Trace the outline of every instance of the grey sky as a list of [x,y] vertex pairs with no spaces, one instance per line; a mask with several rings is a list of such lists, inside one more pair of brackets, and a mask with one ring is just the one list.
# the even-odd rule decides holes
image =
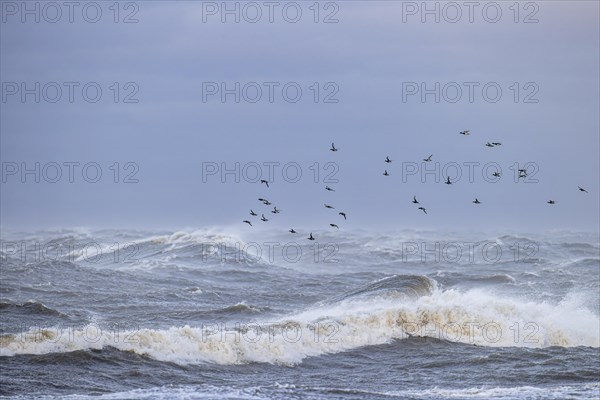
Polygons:
[[[327,7],[321,2],[319,20],[334,11],[339,23],[314,23],[313,2],[298,2],[303,13],[299,23],[288,23],[282,16],[283,1],[275,10],[273,24],[264,13],[258,23],[220,21],[221,14],[203,15],[210,3],[139,1],[134,23],[113,22],[112,2],[100,2],[103,13],[99,23],[86,22],[77,8],[70,24],[64,7],[60,21],[35,23],[30,15],[24,24],[2,1],[0,72],[3,88],[0,118],[1,162],[44,166],[52,162],[98,162],[104,174],[98,183],[88,183],[81,177],[81,166],[75,169],[74,183],[68,183],[66,166],[58,183],[36,182],[31,174],[23,184],[19,174],[6,176],[1,188],[1,223],[4,228],[73,227],[172,228],[240,224],[250,210],[270,211],[255,199],[265,196],[283,210],[269,225],[326,228],[330,220],[324,202],[349,213],[348,228],[396,229],[407,228],[517,229],[531,231],[552,229],[599,230],[599,3],[594,1],[537,1],[537,8],[520,3],[519,23],[514,22],[513,2],[498,2],[503,14],[497,23],[486,22],[481,13],[485,2],[475,9],[474,22],[469,23],[466,6],[458,23],[421,21],[421,14],[403,16],[410,2],[374,1],[338,1]],[[202,162],[234,164],[280,162],[270,188],[228,176],[224,184],[218,175],[202,179]],[[72,104],[68,101],[66,88],[56,103],[6,94],[7,83],[80,82]],[[462,166],[462,178],[450,186],[429,175],[424,183],[418,174],[402,179],[403,163],[419,163],[430,153],[441,168],[455,162]],[[211,96],[203,103],[203,82],[258,83],[264,88],[261,100],[255,103]],[[403,100],[403,82],[425,82],[430,88],[456,81],[463,90],[463,97],[454,103],[428,95],[423,103],[418,94]],[[537,166],[536,183],[514,182],[511,166],[530,162]],[[281,176],[281,165],[297,161],[304,174],[298,183],[288,183]],[[103,89],[101,101],[90,103],[81,98],[81,86],[94,81]],[[480,167],[489,162],[499,163],[504,174],[496,184],[483,179]],[[294,81],[303,89],[300,101],[290,104],[281,96],[281,86]],[[502,98],[494,103],[484,100],[481,88],[492,81],[502,89]],[[338,183],[324,183],[325,163],[336,162]],[[123,183],[127,161],[137,164],[136,183]],[[269,102],[264,82],[278,82],[273,103]],[[478,162],[473,182],[468,182],[466,162]],[[429,213],[424,215],[410,202],[415,194]],[[464,82],[478,82],[471,103]],[[136,103],[121,102],[137,85]],[[113,183],[113,163],[120,162],[119,183]],[[314,162],[321,168],[320,183],[313,183]],[[112,83],[119,82],[119,103],[113,101]],[[322,100],[337,87],[334,104]],[[538,23],[522,23],[534,10]],[[502,142],[502,146],[490,148],[483,146],[488,141]],[[313,101],[315,81],[319,87],[319,102]],[[133,10],[120,9],[120,21]],[[327,151],[333,140],[341,151]],[[465,128],[472,132],[467,138],[457,133]],[[516,81],[520,90],[517,103],[514,99]],[[478,206],[470,203],[476,196],[484,203]],[[326,184],[337,190],[329,194],[323,189]],[[579,193],[577,185],[587,188],[590,194]],[[537,103],[523,102],[532,93]],[[383,161],[387,155],[394,161],[387,166]],[[387,167],[390,177],[381,175]]]

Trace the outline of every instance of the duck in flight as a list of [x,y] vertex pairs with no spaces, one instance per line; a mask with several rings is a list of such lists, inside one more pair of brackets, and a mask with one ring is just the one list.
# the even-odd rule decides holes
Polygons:
[[389,174],[386,169],[383,174],[385,176],[389,176]]
[[327,186],[324,188],[328,191],[335,191],[335,190],[331,188],[328,186]]
[[466,136],[470,134],[470,131],[468,130],[463,131],[459,132],[459,134],[464,135]]
[[309,236],[307,239],[310,240],[315,240],[315,239],[312,234],[311,232]]
[[423,160],[423,161],[428,162],[430,162],[432,159],[432,153],[430,156],[424,159]]
[[450,181],[450,177],[448,175],[446,182],[445,183],[449,185],[453,183]]
[[487,147],[494,147],[494,145],[492,143],[488,142],[484,145]]
[[391,163],[392,161],[387,155],[386,158],[384,161],[387,163]]
[[250,213],[250,215],[253,216],[257,216],[257,215],[251,208]]
[[329,205],[325,204],[324,205],[325,207],[329,209],[333,209],[335,208]]
[[290,233],[295,234],[297,233],[297,230],[296,232],[293,228],[289,230]]
[[426,214],[427,214],[426,209],[424,207],[420,207],[417,209],[421,210]]
[[419,203],[416,198],[416,196],[413,196],[413,200],[412,203],[416,204],[420,204]]
[[248,224],[248,225],[252,226],[251,222],[247,220],[244,220],[243,222]]
[[263,213],[261,219],[263,222],[267,222],[268,221],[267,217],[266,219]]
[[495,177],[500,177],[501,175],[501,173],[499,172],[494,172],[493,175]]
[[332,223],[328,224],[332,227],[334,227],[338,229],[339,229],[339,226],[335,224]]
[[481,203],[476,197],[475,200],[472,202],[475,204],[481,204]]
[[267,201],[266,199],[261,198],[257,199],[261,202],[263,202],[263,203]]
[[272,203],[267,200],[266,199],[263,203],[266,205],[272,205]]
[[332,142],[331,146],[330,151],[337,152],[338,150],[338,148],[336,148],[333,142]]
[[281,213],[279,212],[282,210],[278,210],[276,206],[274,206],[274,210],[270,211],[275,214]]
[[501,143],[499,142],[492,142],[492,145],[497,146],[501,146]]
[[578,186],[579,191],[587,193],[589,192],[587,190],[583,188]]
[[527,177],[527,170],[525,169],[518,169],[518,178],[523,178]]
[[261,180],[261,182],[260,180],[261,184],[265,184],[267,187],[268,188],[269,188],[269,184],[267,180]]
[[550,200],[546,202],[549,204],[555,204],[555,201],[554,200]]
[[344,217],[345,221],[347,218],[346,217],[346,213],[342,212],[339,212],[338,214]]

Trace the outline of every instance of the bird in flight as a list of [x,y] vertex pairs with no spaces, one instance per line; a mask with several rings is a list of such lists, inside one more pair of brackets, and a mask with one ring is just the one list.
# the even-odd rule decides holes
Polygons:
[[499,172],[494,172],[493,175],[495,177],[500,177],[501,175],[501,173]]
[[500,146],[502,144],[499,142],[492,142],[492,145],[496,146]]
[[389,176],[389,174],[386,169],[383,174],[385,176]]
[[271,205],[272,203],[267,200],[266,199],[263,203],[266,205]]
[[335,152],[339,150],[335,147],[335,146],[333,142],[332,142],[330,150],[331,151]]
[[468,130],[463,131],[459,132],[459,134],[464,135],[466,136],[470,134],[470,131]]
[[448,175],[446,182],[445,183],[449,185],[453,183],[450,181],[450,177]]
[[293,228],[288,231],[293,234],[297,233],[297,230],[296,232]]
[[391,163],[392,161],[387,155],[386,158],[384,161],[387,163]]
[[335,208],[329,205],[325,204],[324,205],[325,207],[329,209],[333,209]]
[[346,216],[347,215],[343,212],[339,212],[338,214],[344,217],[345,221],[347,219]]
[[494,145],[489,142],[488,141],[485,145],[485,146],[490,147],[494,147]]
[[583,188],[578,186],[579,191],[587,193],[589,192],[587,190]]
[[423,161],[428,162],[430,162],[432,159],[432,153],[430,156],[424,159],[423,160]]
[[277,206],[274,206],[274,210],[270,211],[275,214],[281,213],[279,212],[282,210],[279,210],[275,207]]
[[261,219],[263,222],[267,222],[268,221],[267,217],[266,219],[263,213]]
[[413,196],[413,200],[412,203],[416,204],[420,204],[419,203],[416,198],[416,196]]
[[335,224],[331,223],[330,224],[331,227],[335,227],[335,228],[339,229],[339,226]]
[[261,198],[258,199],[258,200],[264,203],[265,202],[268,200]]
[[549,204],[555,204],[555,201],[554,200],[550,200],[546,202]]
[[476,197],[475,200],[472,202],[475,204],[481,204],[481,203]]
[[307,239],[310,240],[315,240],[315,239],[312,234],[311,232],[309,236]]
[[257,214],[251,209],[250,211],[250,215],[255,216],[257,216]]
[[421,210],[426,214],[427,214],[426,209],[424,207],[420,207],[417,209]]
[[267,180],[261,180],[261,182],[260,180],[261,184],[265,184],[268,188],[269,186],[269,184]]
[[327,186],[324,188],[328,191],[335,191],[335,190],[331,188],[328,186]]
[[243,222],[248,224],[248,225],[252,226],[251,222],[247,220],[244,220]]

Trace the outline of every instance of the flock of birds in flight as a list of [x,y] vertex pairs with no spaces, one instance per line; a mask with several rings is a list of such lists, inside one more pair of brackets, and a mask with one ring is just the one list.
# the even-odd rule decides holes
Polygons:
[[[427,215],[427,210],[419,202],[415,196],[413,197],[412,203],[420,206],[417,208]],[[518,178],[527,178],[527,169],[518,169]],[[503,145],[499,142],[488,142],[484,145],[487,147],[495,147]],[[259,198],[258,200],[268,206],[273,204],[264,198]],[[433,153],[429,155],[429,156],[423,159],[424,162],[432,162]],[[338,150],[333,142],[329,150],[336,153]],[[471,135],[469,130],[465,130],[458,133],[465,136]],[[271,213],[275,214],[279,214],[281,210],[280,210],[275,206]],[[262,213],[260,220],[267,223],[268,219]],[[388,164],[393,161],[387,155],[384,162]],[[445,184],[449,185],[453,183],[448,175]],[[588,191],[578,185],[578,190],[581,192],[588,193]],[[260,183],[265,184],[268,189],[269,185],[268,180],[261,180]],[[346,220],[347,218],[346,213],[340,211],[337,215],[341,215]],[[339,225],[332,223],[328,224],[333,228],[339,229]],[[255,217],[259,215],[251,209],[250,211],[250,215]],[[482,204],[476,197],[471,203],[478,204]],[[500,177],[501,173],[496,171],[492,175],[495,177]],[[328,209],[335,209],[332,206],[325,203],[324,206]],[[325,190],[330,191],[336,191],[327,185],[326,185]],[[250,220],[244,220],[243,222],[251,226],[253,226]],[[307,239],[310,240],[315,240],[312,233],[312,231]],[[557,202],[551,199],[546,202],[552,205]],[[385,168],[383,174],[385,176],[391,176]],[[289,232],[294,234],[299,233],[292,228]]]
[[[257,200],[268,206],[272,205],[272,203],[266,199],[260,198]],[[271,212],[274,214],[278,214],[282,211],[275,206]],[[266,222],[270,220],[265,217],[264,213],[261,213],[260,221]],[[339,149],[335,147],[333,142],[329,150],[336,153]],[[347,216],[345,212],[341,211],[337,213],[347,221]],[[269,182],[266,180],[260,180],[260,184],[264,184],[269,189]],[[251,209],[249,214],[255,218],[259,215]],[[334,192],[335,190],[329,186],[325,186],[325,190],[330,192]],[[324,207],[328,209],[334,209],[336,208],[326,203],[324,203]],[[311,232],[307,239],[312,241],[316,239]],[[292,227],[288,232],[292,234],[297,234],[298,232]],[[249,225],[249,226],[253,226],[251,220],[244,220],[243,222]],[[334,223],[328,224],[333,228],[339,229],[338,225]]]

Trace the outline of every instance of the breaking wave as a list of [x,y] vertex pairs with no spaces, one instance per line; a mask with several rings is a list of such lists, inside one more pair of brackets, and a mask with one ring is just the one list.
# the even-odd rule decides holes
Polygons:
[[[0,356],[73,352],[81,350],[97,350],[109,347],[142,355],[158,360],[180,364],[216,363],[221,365],[252,363],[297,364],[307,357],[318,356],[415,337],[432,337],[449,342],[496,347],[516,347],[581,346],[600,347],[600,321],[598,315],[584,306],[585,299],[570,295],[557,304],[537,302],[495,294],[479,289],[464,291],[440,289],[434,280],[423,276],[391,276],[302,311],[269,321],[257,321],[253,323],[207,323],[197,327],[179,326],[166,329],[144,329],[122,332],[106,331],[94,325],[68,330],[56,328],[33,330],[19,334],[0,336]],[[236,309],[250,307],[244,304],[237,304]]]

